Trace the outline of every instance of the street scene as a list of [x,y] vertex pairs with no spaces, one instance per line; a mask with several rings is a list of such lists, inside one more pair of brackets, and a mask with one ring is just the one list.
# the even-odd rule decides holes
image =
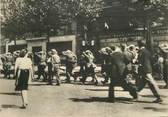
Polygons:
[[80,116],[85,117],[154,117],[168,117],[168,0],[65,0],[0,0],[0,21],[1,25],[0,36],[0,116],[5,117],[76,117]]

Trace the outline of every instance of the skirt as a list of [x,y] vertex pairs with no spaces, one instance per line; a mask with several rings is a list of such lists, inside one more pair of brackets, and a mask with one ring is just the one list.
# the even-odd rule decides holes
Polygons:
[[29,70],[27,69],[25,70],[20,70],[20,72],[18,76],[18,79],[15,89],[17,91],[27,90],[28,88],[29,72]]

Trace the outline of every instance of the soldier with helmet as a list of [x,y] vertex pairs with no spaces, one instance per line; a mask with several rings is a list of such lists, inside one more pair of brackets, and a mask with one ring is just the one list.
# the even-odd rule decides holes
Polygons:
[[93,54],[90,50],[85,50],[87,51],[83,52],[83,56],[85,57],[85,62],[86,60],[85,65],[85,72],[84,70],[85,73],[82,79],[81,80],[84,85],[87,78],[89,75],[93,78],[92,81],[93,82],[94,82],[96,86],[98,83],[97,76],[95,72],[96,65],[94,64],[94,60],[95,58]]
[[51,49],[51,55],[52,53],[51,58],[52,65],[53,79],[55,76],[56,80],[56,85],[60,85],[61,84],[60,77],[60,61],[61,63],[60,58],[57,51],[55,49]]
[[65,64],[66,68],[66,82],[70,83],[71,82],[70,79],[72,76],[74,79],[75,82],[76,80],[76,78],[74,74],[73,75],[73,70],[76,65],[77,61],[77,57],[76,56],[72,51],[68,50],[67,51],[63,51],[63,56],[64,54],[66,56],[66,60]]

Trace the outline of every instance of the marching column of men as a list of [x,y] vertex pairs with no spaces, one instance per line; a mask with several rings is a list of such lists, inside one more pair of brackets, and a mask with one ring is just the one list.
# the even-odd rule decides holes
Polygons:
[[[145,43],[142,41],[138,41],[138,47],[132,45],[128,46],[122,45],[118,46],[106,47],[102,48],[99,52],[102,61],[101,66],[101,72],[104,80],[100,82],[104,85],[110,81],[109,86],[109,99],[114,102],[114,86],[121,86],[124,90],[128,91],[135,101],[138,99],[138,91],[142,90],[147,83],[151,91],[156,98],[155,102],[162,102],[159,89],[152,75],[153,71],[152,67],[153,57],[149,50],[146,47]],[[65,74],[66,77],[65,82],[70,83],[72,76],[75,82],[78,77],[82,77],[78,80],[84,85],[87,81],[87,77],[92,77],[91,82],[98,86],[98,78],[96,72],[97,67],[95,63],[95,58],[93,54],[90,50],[83,51],[78,58],[72,51],[68,50],[61,52],[65,59]],[[36,74],[38,75],[37,80],[39,80],[43,75],[43,81],[47,81],[49,85],[53,85],[54,81],[56,81],[56,85],[60,85],[61,81],[60,76],[61,70],[64,70],[61,66],[61,58],[58,53],[56,49],[51,49],[48,53],[42,52],[35,53],[35,56],[38,57],[38,63],[36,63],[38,69]],[[164,52],[158,60],[158,64],[160,69],[159,76],[162,76],[166,84],[165,87],[168,87],[168,52]],[[5,77],[10,77],[9,68],[11,68],[6,66],[11,66],[12,58],[17,58],[19,52],[15,52],[12,57],[11,54],[4,57],[1,57],[3,65]],[[73,72],[78,63],[81,69],[77,72]],[[135,80],[135,84],[132,83],[132,80]]]

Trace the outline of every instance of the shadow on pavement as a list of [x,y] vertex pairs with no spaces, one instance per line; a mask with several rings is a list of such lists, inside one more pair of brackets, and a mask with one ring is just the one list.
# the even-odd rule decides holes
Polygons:
[[2,80],[16,80],[13,78],[9,78],[11,79],[7,78],[0,78]]
[[[108,91],[108,89],[86,89],[84,90],[93,91]],[[122,91],[123,93],[123,90],[114,90],[117,91]]]
[[7,104],[4,104],[0,106],[5,109],[12,108],[20,108],[20,106],[12,104],[11,105]]
[[77,85],[81,85],[85,86],[85,85],[88,86],[90,85],[98,87],[107,87],[109,85],[107,84],[103,85],[103,84],[98,83],[96,86],[95,83],[94,83],[90,81],[91,82],[87,81],[86,80],[85,84],[81,83],[83,82],[77,81],[75,82],[74,82],[71,84]]
[[[151,95],[141,95],[142,97],[153,98],[155,96]],[[161,97],[166,98],[168,96],[162,95],[161,96]]]
[[21,94],[20,93],[10,92],[0,92],[0,95],[9,95],[20,96]]
[[29,84],[29,86],[46,86],[44,85],[49,86],[46,84]]
[[167,108],[163,108],[151,107],[143,107],[145,108],[143,109],[150,110],[157,112],[168,112],[168,109]]
[[108,91],[108,89],[86,89],[84,90],[93,91]]
[[[82,98],[84,99],[78,98],[70,98],[70,100],[72,100],[74,102],[84,102],[88,103],[93,102],[101,102],[114,103],[110,101],[109,98],[105,97],[91,97],[89,98]],[[134,104],[130,101],[133,99],[129,98],[121,97],[117,97],[116,99],[115,97],[115,102],[118,103],[132,104]]]

